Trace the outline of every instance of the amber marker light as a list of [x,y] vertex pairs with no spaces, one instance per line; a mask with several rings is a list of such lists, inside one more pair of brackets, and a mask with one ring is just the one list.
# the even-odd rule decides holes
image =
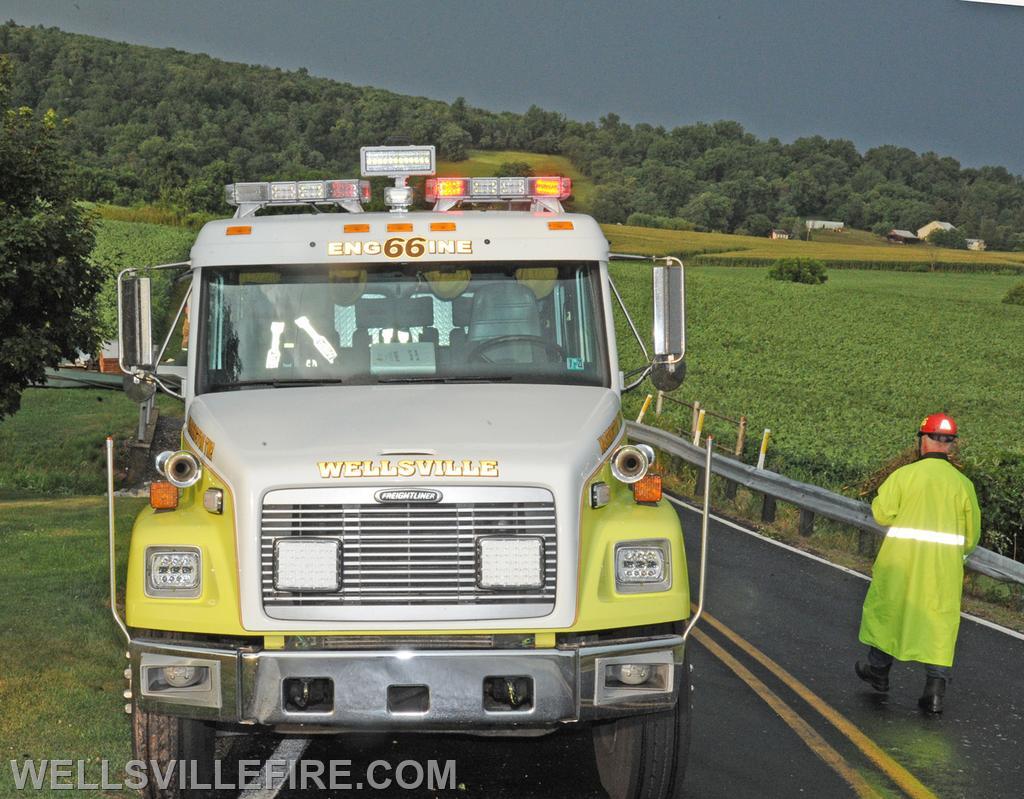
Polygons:
[[177,487],[166,481],[155,481],[150,484],[149,500],[151,507],[158,510],[172,510],[177,508],[179,495]]
[[369,224],[362,223],[364,224],[348,224],[344,225],[344,233],[368,233],[370,229]]
[[430,225],[430,230],[435,232],[444,231],[456,231],[456,224],[453,222],[432,222]]
[[226,235],[230,236],[239,235],[250,235],[252,232],[252,227],[249,225],[236,225],[226,227]]
[[410,223],[389,223],[387,226],[387,232],[413,232],[413,225]]
[[660,501],[662,497],[662,476],[655,474],[649,473],[638,481],[632,484],[633,493],[635,501],[641,503],[654,503]]
[[574,224],[570,221],[549,221],[547,224],[549,230],[574,230]]

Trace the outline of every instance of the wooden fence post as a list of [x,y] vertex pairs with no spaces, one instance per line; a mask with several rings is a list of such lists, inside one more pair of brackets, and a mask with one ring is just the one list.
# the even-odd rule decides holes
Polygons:
[[664,395],[664,391],[658,390],[656,398],[655,414],[658,417],[662,416]]
[[700,411],[700,401],[695,400],[692,407],[691,428],[691,439],[697,429],[698,418]]
[[737,441],[735,452],[736,457],[741,459],[744,453],[747,428],[747,417],[744,415],[740,417]]

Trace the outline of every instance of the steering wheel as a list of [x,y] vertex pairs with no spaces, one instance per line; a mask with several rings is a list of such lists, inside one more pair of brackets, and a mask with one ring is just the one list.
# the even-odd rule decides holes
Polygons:
[[565,349],[556,343],[540,336],[528,334],[507,334],[484,340],[475,346],[468,355],[468,361],[482,361],[488,363],[498,363],[483,355],[488,349],[505,343],[522,342],[528,343],[555,355],[559,359],[564,361],[566,354]]

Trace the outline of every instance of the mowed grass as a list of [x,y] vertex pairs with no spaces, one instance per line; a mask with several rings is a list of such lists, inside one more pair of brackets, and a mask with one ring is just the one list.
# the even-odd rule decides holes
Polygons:
[[585,176],[564,156],[542,154],[518,151],[494,151],[468,150],[468,160],[456,162],[439,161],[437,165],[437,174],[441,176],[462,176],[471,177],[500,176],[499,169],[502,163],[517,162],[529,163],[535,176],[564,176],[572,179],[573,194],[567,204],[569,208],[585,213],[589,208],[595,185]]
[[[23,393],[21,410],[0,422],[0,492],[20,491],[53,494],[94,494],[106,491],[105,438],[111,433],[117,442],[124,442],[135,435],[138,421],[138,406],[119,391],[80,388],[72,389],[52,389],[36,388]],[[162,412],[181,413],[179,401],[160,395],[157,406]]]
[[[88,761],[86,773],[90,781],[99,782],[101,759],[110,759],[112,777],[130,758],[130,728],[124,707],[124,645],[111,618],[108,599],[106,498],[102,497],[27,498],[0,498],[0,538],[5,554],[0,561],[0,717],[0,796],[17,796],[8,762],[30,759],[80,759]],[[121,499],[117,506],[120,574],[124,574],[129,526],[145,500]],[[106,791],[98,796],[130,795]],[[48,788],[31,795],[52,795]]]
[[[687,269],[688,375],[677,397],[732,416],[748,415],[752,438],[748,452],[755,452],[761,430],[772,428],[768,467],[832,489],[851,485],[912,444],[917,424],[929,412],[947,409],[962,425],[961,449],[966,457],[982,458],[1002,450],[1024,452],[1024,434],[1018,421],[1024,404],[1024,307],[1003,304],[1000,300],[1017,278],[986,274],[910,273],[849,270],[832,271],[822,287],[766,280],[767,270],[701,266]],[[612,273],[642,331],[650,329],[650,269],[644,264],[623,262],[612,265]],[[669,429],[690,430],[690,410],[666,403],[667,414],[660,420],[648,420]],[[640,355],[621,319],[617,329],[624,369],[640,363]],[[735,429],[709,419],[710,429],[728,443],[735,441]],[[648,386],[627,396],[626,409],[635,417]]]
[[938,248],[926,244],[910,245],[847,243],[839,238],[842,234],[829,234],[822,240],[803,241],[799,240],[775,241],[766,238],[717,233],[666,230],[617,225],[601,225],[614,252],[686,256],[693,264],[762,266],[781,258],[796,257],[820,259],[835,267],[916,271],[983,271],[1024,273],[1024,253],[983,252]]

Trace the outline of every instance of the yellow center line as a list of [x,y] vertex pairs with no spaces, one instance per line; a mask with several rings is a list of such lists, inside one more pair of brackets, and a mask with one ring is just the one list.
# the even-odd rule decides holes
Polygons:
[[880,799],[880,794],[815,730],[798,713],[736,659],[699,629],[695,629],[691,635],[720,660],[744,682],[779,715],[782,719],[804,742],[814,753],[848,783],[857,795],[863,799]]
[[911,773],[883,750],[856,726],[773,660],[724,624],[705,611],[702,618],[741,649],[760,663],[817,711],[858,748],[865,756],[891,779],[910,799],[937,799],[936,795],[925,786]]

